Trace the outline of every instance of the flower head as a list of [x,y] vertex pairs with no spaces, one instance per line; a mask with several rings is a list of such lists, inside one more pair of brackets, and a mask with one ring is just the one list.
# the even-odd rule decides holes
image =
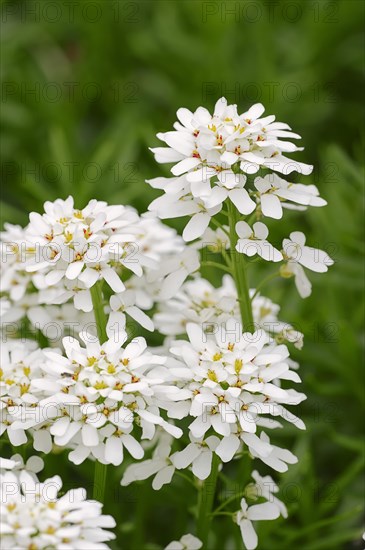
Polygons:
[[[260,167],[287,174],[296,171],[306,174],[312,173],[312,166],[288,159],[283,153],[296,151],[301,149],[285,139],[298,139],[300,136],[290,131],[290,127],[286,124],[274,122],[275,116],[261,117],[265,108],[260,104],[253,105],[247,112],[239,114],[236,105],[228,105],[225,97],[216,102],[213,114],[200,106],[194,113],[184,108],[177,110],[178,121],[174,125],[174,130],[156,135],[168,146],[151,149],[158,163],[175,163],[171,170],[173,178],[157,178],[148,181],[152,187],[163,190],[165,194],[152,202],[149,208],[163,218],[191,216],[183,234],[185,240],[190,241],[200,237],[208,227],[211,218],[221,210],[224,202],[229,199],[242,215],[248,215],[256,209],[256,203],[253,199],[258,192],[246,188],[247,174],[255,174]],[[280,217],[281,208],[278,204],[280,193],[268,197],[269,188],[264,185],[262,201],[264,209],[273,213],[273,217]],[[315,199],[316,191],[314,186],[307,192],[314,197],[311,203],[321,205]],[[299,204],[309,204],[310,199],[299,198],[299,186],[297,192]],[[259,192],[262,187],[258,181],[256,188]],[[270,201],[271,209],[266,207]]]
[[102,515],[102,504],[94,500],[87,500],[85,489],[71,489],[59,497],[58,494],[62,487],[62,479],[57,475],[43,482],[39,482],[36,473],[42,469],[38,463],[36,470],[31,468],[37,457],[28,460],[25,466],[14,456],[19,473],[14,469],[0,474],[1,510],[1,524],[0,531],[4,548],[36,548],[40,550],[85,548],[97,550],[104,550],[108,548],[105,542],[114,539],[115,535],[108,530],[117,524],[111,516]]
[[50,432],[54,437],[55,445],[71,447],[70,460],[76,463],[82,463],[90,454],[103,463],[122,464],[125,447],[134,458],[139,459],[145,454],[138,439],[151,439],[155,432],[156,426],[161,426],[175,437],[181,437],[181,430],[165,421],[160,415],[154,387],[165,382],[159,376],[154,374],[154,367],[165,362],[165,358],[153,355],[146,350],[146,341],[142,338],[136,338],[123,348],[123,340],[109,340],[104,344],[86,334],[82,334],[81,339],[85,342],[85,347],[81,346],[78,340],[70,337],[63,340],[66,356],[62,356],[53,352],[45,353],[49,361],[45,368],[48,374],[47,378],[36,381],[35,385],[49,395],[38,404],[40,418],[49,419],[49,408],[53,403],[52,422]]
[[306,246],[305,244],[306,240],[305,236],[302,232],[297,231],[290,233],[290,239],[283,239],[283,254],[286,262],[281,269],[281,274],[285,277],[294,275],[297,289],[302,298],[308,297],[311,293],[311,284],[305,273],[303,267],[319,273],[327,272],[329,266],[333,265],[334,261],[330,257],[325,251]]

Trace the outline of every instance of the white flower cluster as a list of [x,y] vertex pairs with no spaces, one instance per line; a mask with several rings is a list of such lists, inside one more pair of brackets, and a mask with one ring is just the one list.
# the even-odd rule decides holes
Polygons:
[[[206,333],[213,333],[218,330],[219,326],[233,317],[238,325],[241,321],[239,305],[236,289],[232,277],[227,274],[223,278],[221,287],[216,288],[208,281],[202,278],[198,278],[185,282],[173,298],[167,301],[157,302],[157,311],[153,317],[154,324],[161,334],[176,337],[185,333],[187,323],[191,322],[201,325]],[[256,330],[262,328],[279,342],[286,341],[293,343],[296,347],[301,348],[303,344],[303,334],[288,323],[278,320],[278,314],[281,306],[273,303],[270,299],[255,293],[253,288],[250,293],[253,298],[252,303],[254,326]]]
[[313,167],[284,157],[283,152],[294,152],[302,149],[280,138],[299,139],[299,135],[292,132],[287,124],[275,122],[275,116],[260,118],[265,108],[260,104],[256,104],[243,114],[238,114],[236,105],[228,105],[225,97],[216,102],[213,116],[204,107],[199,107],[194,113],[183,107],[177,111],[178,122],[174,124],[175,130],[156,136],[169,146],[152,149],[158,163],[176,163],[171,170],[174,178],[156,178],[148,182],[155,188],[164,190],[165,194],[150,205],[150,210],[156,210],[161,218],[192,216],[184,232],[184,239],[192,240],[202,235],[209,224],[211,217],[220,211],[224,202],[228,198],[233,202],[241,214],[247,215],[253,212],[258,204],[262,203],[262,210],[271,217],[281,217],[281,208],[280,201],[291,201],[304,206],[312,205],[320,206],[326,202],[318,198],[318,191],[315,186],[294,185],[276,176],[257,177],[255,181],[255,190],[246,190],[247,174],[254,174],[262,167],[286,174],[297,171],[303,174],[310,174]]
[[301,382],[298,374],[292,370],[288,361],[289,353],[286,346],[269,343],[269,338],[265,331],[259,330],[253,333],[241,333],[241,325],[233,319],[221,326],[213,335],[206,334],[199,325],[189,323],[186,328],[189,341],[175,341],[170,349],[171,354],[177,358],[166,373],[170,380],[181,388],[180,399],[176,403],[176,395],[166,395],[175,402],[165,404],[170,418],[182,418],[189,416],[194,419],[189,425],[189,430],[192,436],[200,440],[208,433],[219,437],[219,445],[213,450],[225,462],[230,461],[243,443],[247,446],[252,454],[279,471],[287,470],[285,457],[290,463],[296,460],[292,454],[271,445],[265,432],[259,437],[255,434],[260,427],[278,427],[279,423],[265,416],[281,417],[304,429],[304,423],[286,409],[284,405],[297,405],[305,399],[305,395],[293,389],[282,389],[279,384],[283,380]]
[[174,388],[164,385],[164,381],[156,371],[156,366],[166,363],[166,358],[154,355],[146,350],[146,341],[142,338],[136,338],[124,348],[110,340],[101,346],[94,337],[91,342],[89,335],[80,334],[86,344],[83,348],[77,340],[67,336],[63,341],[66,357],[54,350],[36,349],[30,354],[29,346],[24,346],[14,340],[8,344],[10,357],[5,363],[2,375],[1,418],[2,431],[7,430],[11,444],[17,446],[27,441],[25,430],[32,430],[35,448],[47,453],[51,451],[53,442],[59,447],[72,449],[69,456],[72,462],[79,464],[91,455],[102,463],[122,464],[125,447],[135,459],[143,458],[144,452],[138,439],[153,439],[156,426],[160,426],[175,437],[181,437],[181,429],[167,422],[161,417],[155,388],[159,385],[159,392],[174,392]]
[[[122,332],[126,323],[126,314],[149,330],[153,330],[153,324],[135,306],[147,309],[152,307],[155,299],[166,299],[174,294],[188,276],[200,267],[198,251],[187,247],[176,231],[164,225],[155,217],[149,214],[140,217],[132,207],[110,206],[103,202],[93,200],[82,210],[74,209],[73,198],[69,197],[66,201],[59,199],[53,203],[45,202],[45,214],[32,213],[27,228],[6,224],[5,229],[1,234],[1,315],[2,327],[8,337],[19,336],[21,322],[25,320],[31,325],[26,334],[34,335],[38,329],[46,336],[52,345],[60,345],[63,335],[76,336],[86,325],[93,334],[93,307],[90,290],[98,280],[105,280],[112,294],[110,306],[113,313],[109,325],[114,332]],[[126,293],[126,287],[135,291]]]
[[[10,443],[14,446],[18,446],[27,442],[26,430],[28,426],[24,422],[26,415],[33,416],[39,403],[43,396],[42,392],[34,386],[34,380],[45,376],[42,368],[46,361],[46,350],[38,348],[34,341],[26,341],[10,340],[1,344],[0,391],[0,435],[7,433]],[[48,430],[44,429],[43,423],[38,423],[33,432],[33,444],[35,449],[50,452],[52,444],[51,437]]]
[[[238,114],[236,105],[228,105],[225,97],[216,102],[213,116],[204,107],[199,107],[194,113],[184,108],[177,110],[178,121],[174,125],[175,130],[156,136],[168,145],[152,149],[158,163],[177,163],[170,169],[175,177],[170,178],[160,177],[148,181],[152,187],[163,190],[164,194],[151,203],[149,209],[163,219],[186,216],[190,218],[182,235],[187,242],[202,237],[202,245],[211,243],[212,233],[208,231],[211,218],[220,212],[227,200],[231,201],[241,215],[253,214],[247,221],[238,221],[235,228],[237,234],[236,251],[250,257],[257,254],[266,261],[283,262],[281,273],[283,277],[294,276],[299,293],[304,298],[310,294],[311,287],[302,266],[317,272],[325,272],[334,262],[324,251],[305,246],[305,236],[299,232],[293,232],[288,239],[284,239],[282,252],[268,241],[269,231],[265,224],[259,220],[263,217],[278,219],[283,217],[283,208],[303,210],[310,206],[319,207],[328,204],[320,197],[316,186],[286,181],[275,172],[288,175],[295,171],[305,175],[310,174],[313,167],[286,157],[283,153],[303,150],[285,139],[299,139],[299,135],[293,133],[287,124],[276,122],[274,116],[261,117],[265,108],[260,104],[256,104],[243,114]],[[218,230],[219,234],[215,240],[225,249],[229,247],[224,228]],[[275,171],[253,177],[259,170],[263,172]]]
[[176,469],[191,468],[196,477],[203,480],[210,476],[213,452],[224,462],[230,462],[245,446],[253,458],[257,458],[279,472],[285,472],[290,464],[296,463],[298,459],[289,451],[273,445],[263,428],[278,428],[282,425],[276,418],[280,417],[292,423],[300,429],[305,429],[304,423],[285,407],[300,404],[307,397],[293,389],[281,389],[281,381],[301,382],[298,374],[291,369],[292,363],[286,346],[270,343],[267,333],[262,330],[241,334],[241,326],[236,320],[232,319],[213,334],[205,333],[198,324],[188,323],[186,329],[190,341],[174,341],[169,352],[177,359],[170,359],[167,364],[158,369],[168,384],[175,388],[172,393],[165,387],[155,389],[170,418],[179,419],[189,418],[189,443],[183,450],[171,453],[173,443],[165,436],[160,438],[152,458],[138,464],[133,464],[128,467],[122,480],[122,486],[155,475],[152,485],[155,490],[170,482]]
[[94,500],[87,500],[85,489],[73,489],[68,491],[61,496],[57,496],[62,487],[62,480],[58,475],[41,482],[36,475],[43,467],[43,461],[38,457],[31,457],[24,466],[20,456],[16,455],[8,459],[0,459],[0,473],[1,515],[0,532],[3,547],[7,549],[68,550],[105,550],[109,548],[106,542],[115,538],[114,534],[108,530],[116,525],[115,520],[110,516],[102,515],[102,504]]
[[[89,458],[102,464],[121,465],[127,449],[132,458],[120,482],[123,486],[153,476],[152,487],[157,490],[171,482],[176,471],[188,469],[200,482],[224,464],[245,454],[282,473],[298,460],[291,452],[272,443],[266,430],[280,428],[283,419],[304,430],[304,423],[287,408],[301,403],[307,397],[290,386],[301,381],[286,344],[302,348],[304,335],[293,326],[278,319],[280,307],[261,294],[262,284],[274,276],[293,277],[300,295],[307,298],[312,288],[303,268],[324,273],[333,262],[325,252],[306,245],[305,234],[295,231],[279,245],[272,245],[264,218],[281,219],[285,208],[300,210],[326,205],[315,186],[287,181],[277,174],[311,173],[312,166],[288,159],[284,154],[301,150],[287,140],[300,138],[285,124],[276,122],[273,116],[262,117],[265,108],[258,103],[242,114],[222,97],[211,114],[201,106],[194,112],[179,108],[173,131],[157,135],[168,146],[153,149],[157,162],[173,164],[171,178],[156,178],[148,183],[165,193],[150,204],[150,212],[141,216],[131,207],[91,200],[82,210],[75,209],[73,197],[44,203],[44,214],[32,213],[27,227],[6,225],[1,244],[1,313],[3,345],[1,352],[0,389],[0,436],[6,432],[11,446],[23,445],[30,434],[35,450],[48,453],[57,448],[70,450],[68,457],[77,466]],[[58,498],[62,483],[58,475],[41,484],[36,475],[43,465],[34,457],[24,465],[18,456],[0,460],[3,493],[1,533],[7,548],[102,550],[114,536],[103,529],[115,526],[113,518],[101,515],[101,504],[87,500],[84,490],[73,490]],[[263,478],[254,470],[254,484],[246,487],[239,511],[231,515],[240,528],[245,548],[256,549],[257,537],[251,521],[287,516],[285,505],[274,495],[279,490],[270,477]],[[249,257],[280,263],[277,271],[251,290],[245,276]],[[128,326],[131,321],[152,332],[156,329],[165,339],[161,347],[153,349]],[[206,533],[199,539],[189,533],[165,548],[195,550],[206,544]],[[200,265],[220,267],[228,273],[217,288],[199,274]],[[158,219],[190,216],[182,237]],[[20,337],[22,327],[43,333],[40,345]],[[224,262],[217,264],[216,254],[220,254]],[[9,482],[16,490],[8,494]],[[145,451],[153,451],[144,461]]]

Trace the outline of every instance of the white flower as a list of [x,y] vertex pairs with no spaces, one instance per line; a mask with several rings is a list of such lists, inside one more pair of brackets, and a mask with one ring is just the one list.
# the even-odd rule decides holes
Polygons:
[[163,434],[153,454],[152,458],[128,466],[125,471],[121,483],[122,486],[126,486],[135,481],[145,480],[146,479],[153,475],[155,476],[152,483],[152,488],[155,490],[160,490],[163,485],[170,483],[175,471],[175,465],[172,459],[174,455],[171,455],[171,437],[167,434]]
[[[157,310],[153,317],[154,325],[162,334],[176,336],[184,334],[187,322],[192,322],[202,325],[204,332],[213,333],[217,330],[219,325],[231,318],[236,318],[237,325],[241,323],[239,304],[237,297],[237,293],[233,279],[230,275],[223,275],[222,285],[216,288],[208,281],[200,277],[185,282],[177,293],[168,300],[157,301]],[[279,343],[286,341],[294,343],[295,347],[301,348],[303,344],[303,334],[298,330],[288,323],[278,320],[279,306],[266,297],[256,294],[252,301],[253,316],[256,328],[262,328]],[[255,290],[251,289],[250,294],[251,298],[255,295]]]
[[94,500],[87,500],[85,489],[72,489],[59,498],[58,493],[62,487],[62,482],[60,476],[55,476],[40,484],[34,473],[27,471],[28,463],[18,476],[12,471],[0,475],[1,507],[1,521],[0,532],[4,547],[8,549],[29,548],[45,549],[58,548],[65,550],[81,549],[104,550],[110,548],[104,543],[115,538],[114,534],[106,529],[115,527],[116,523],[111,516],[101,515],[102,504]]
[[[34,380],[44,376],[42,368],[46,361],[45,350],[39,349],[34,341],[26,341],[10,340],[2,344],[1,349],[0,392],[0,436],[6,432],[12,445],[16,447],[27,442],[27,431],[32,425],[28,425],[28,416],[35,417],[35,410],[43,395],[42,391],[34,385]],[[34,446],[37,450],[37,432],[33,433],[34,441]]]
[[289,239],[283,239],[283,253],[286,264],[282,267],[281,272],[284,277],[294,275],[297,289],[302,298],[308,297],[311,293],[311,284],[304,271],[302,266],[319,273],[327,272],[329,266],[333,265],[334,262],[326,252],[321,250],[305,246],[306,237],[302,232],[297,231],[291,233]]
[[99,279],[104,279],[114,292],[122,292],[125,287],[113,266],[120,268],[125,267],[138,275],[142,274],[143,257],[133,244],[135,231],[134,224],[138,225],[139,217],[133,209],[121,206],[109,206],[104,202],[93,200],[82,210],[74,209],[73,198],[69,197],[66,201],[58,199],[53,203],[46,202],[44,206],[46,212],[42,215],[35,213],[30,213],[30,223],[26,229],[26,238],[35,248],[34,256],[27,262],[26,268],[27,272],[43,271],[47,285],[53,285],[64,279],[72,281],[78,278],[90,289]]
[[0,233],[1,241],[0,245],[1,257],[1,293],[7,293],[11,301],[17,301],[21,299],[26,292],[28,287],[32,280],[32,275],[25,271],[26,260],[32,253],[26,242],[25,232],[23,228],[10,224],[4,224],[5,230]]
[[246,173],[254,173],[262,166],[287,174],[295,170],[307,174],[312,171],[312,166],[290,160],[281,153],[301,150],[291,143],[279,138],[300,138],[297,134],[292,133],[286,124],[274,123],[275,117],[271,116],[259,119],[265,109],[258,103],[239,116],[236,105],[227,105],[225,98],[221,98],[216,104],[213,115],[200,106],[194,113],[186,109],[179,109],[177,113],[179,121],[173,125],[176,130],[156,135],[169,147],[152,149],[158,163],[177,163],[170,170],[175,177],[169,178],[157,178],[148,181],[152,187],[163,190],[165,194],[153,201],[149,208],[154,211],[162,218],[192,216],[183,233],[184,240],[190,241],[200,237],[209,225],[211,217],[220,211],[224,202],[229,199],[236,207],[241,214],[247,215],[254,211],[256,204],[251,197],[255,192],[245,189],[246,181]]
[[[274,336],[275,340],[279,343],[285,341],[293,343],[296,348],[301,349],[303,346],[304,335],[299,330],[288,323],[278,320],[278,315],[280,310],[280,306],[272,302],[270,299],[259,294],[256,294],[251,303],[254,321],[258,326],[263,328],[267,332]],[[254,292],[250,290],[250,295],[253,296]]]
[[[45,354],[49,361],[45,367],[48,377],[34,381],[35,387],[50,395],[39,403],[36,411],[38,418],[51,421],[50,432],[54,437],[54,442],[61,447],[67,446],[73,448],[69,456],[70,460],[77,464],[83,462],[90,454],[103,463],[122,464],[125,447],[134,458],[139,459],[143,457],[144,452],[138,439],[151,439],[155,432],[156,426],[160,426],[175,437],[180,437],[182,433],[180,429],[168,423],[160,416],[158,403],[154,396],[154,386],[162,383],[163,379],[154,375],[154,366],[165,363],[165,358],[153,355],[146,350],[146,341],[142,338],[136,338],[123,349],[124,340],[109,340],[101,346],[97,339],[85,334],[79,335],[87,347],[81,347],[77,339],[66,337],[63,341],[66,357],[50,352]],[[49,409],[53,406],[51,420]]]
[[254,457],[259,458],[263,462],[275,470],[282,473],[288,471],[288,464],[295,464],[299,461],[296,456],[288,450],[275,446],[270,443],[270,439],[265,432],[261,432],[260,436],[260,440],[271,447],[269,452],[267,452],[266,447],[263,453],[262,450],[264,447],[258,446],[254,447],[249,445],[250,452]]
[[184,251],[170,258],[166,258],[160,265],[158,270],[154,271],[150,276],[150,280],[155,280],[156,278],[163,279],[161,283],[161,288],[158,296],[160,300],[165,300],[175,295],[189,275],[195,272],[200,267],[199,256],[196,250],[187,247]]
[[257,254],[263,258],[264,260],[276,262],[282,260],[282,254],[267,241],[267,237],[269,232],[266,226],[261,222],[257,222],[253,224],[253,230],[245,221],[239,221],[236,225],[236,231],[239,238],[237,242],[236,249],[239,252],[251,257]]
[[262,477],[255,469],[252,473],[252,476],[255,481],[254,488],[256,492],[257,497],[262,497],[276,505],[279,509],[281,514],[284,518],[288,518],[288,513],[286,507],[283,502],[273,495],[278,492],[279,488],[270,476],[266,476]]
[[44,460],[40,457],[35,455],[27,459],[25,464],[23,458],[20,454],[16,454],[11,457],[10,461],[15,463],[11,467],[13,473],[26,469],[28,473],[35,474],[39,473],[44,467]]
[[75,309],[88,313],[92,311],[93,307],[90,290],[86,286],[80,279],[70,280],[64,279],[53,285],[49,285],[44,274],[37,272],[34,277],[34,284],[38,290],[38,302],[42,304],[62,304],[72,300]]
[[163,334],[168,335],[178,335],[184,333],[187,322],[194,322],[203,325],[206,331],[214,331],[217,325],[232,317],[236,317],[238,321],[240,315],[236,289],[233,280],[228,274],[223,277],[223,283],[221,287],[216,288],[208,281],[199,277],[183,284],[180,290],[172,297],[169,300],[158,302],[158,310],[153,317],[156,328]]
[[126,314],[130,315],[129,316],[143,327],[150,331],[154,331],[154,326],[152,321],[141,309],[136,306],[136,299],[135,292],[127,289],[125,292],[116,295],[112,295],[110,299],[110,304],[111,312],[110,312],[106,329],[109,338],[117,338],[124,341],[125,330],[126,326]]
[[327,204],[325,200],[319,197],[318,189],[313,185],[306,185],[290,183],[274,173],[266,175],[264,178],[259,177],[255,179],[254,184],[259,193],[262,213],[266,216],[277,219],[281,219],[283,214],[282,207],[293,207],[287,205],[286,201],[290,201],[303,206],[323,206]]
[[[282,404],[298,404],[306,397],[292,389],[281,389],[280,380],[300,381],[298,375],[290,369],[287,346],[270,343],[270,337],[261,329],[253,334],[241,332],[241,325],[235,319],[231,319],[212,333],[207,333],[198,325],[189,322],[186,327],[189,341],[174,341],[169,351],[179,359],[160,368],[161,376],[174,385],[176,389],[166,388],[162,395],[159,386],[156,390],[161,400],[165,399],[164,407],[171,418],[183,418],[189,416],[194,418],[189,427],[192,443],[189,447],[189,453],[182,450],[182,467],[193,461],[200,451],[200,443],[196,441],[212,434],[221,441],[214,440],[214,448],[209,446],[223,461],[227,462],[232,459],[242,443],[246,444],[253,453],[271,466],[281,471],[287,468],[285,461],[292,462],[296,460],[291,453],[285,454],[264,439],[255,435],[258,426],[279,427],[276,421],[272,424],[260,415],[282,416],[293,423],[298,423],[298,427],[303,427],[294,415],[290,416]],[[179,452],[173,462],[179,467]]]
[[198,550],[203,547],[203,543],[199,539],[191,534],[183,535],[179,541],[173,541],[166,546],[164,550]]
[[193,240],[201,236],[209,225],[211,218],[221,210],[221,203],[211,207],[205,205],[203,200],[195,197],[191,194],[188,182],[186,187],[179,191],[174,193],[166,193],[153,201],[149,206],[149,210],[156,213],[161,219],[192,216],[185,228],[183,234],[184,240],[189,241]]
[[222,230],[220,227],[214,230],[208,227],[202,236],[200,240],[192,245],[190,246],[195,246],[198,248],[203,248],[207,247],[215,253],[219,253],[223,250],[228,250],[230,246],[229,230],[228,226],[224,225]]
[[[3,471],[7,470],[11,470],[16,468],[21,465],[22,462],[20,460],[8,459],[1,457],[0,458],[0,473],[4,473]],[[14,455],[17,456],[19,455]]]
[[289,131],[290,129],[286,124],[274,123],[275,117],[260,118],[264,111],[264,107],[260,104],[256,104],[243,114],[238,114],[236,105],[228,105],[225,97],[217,101],[213,115],[200,106],[194,113],[184,108],[177,111],[179,122],[174,124],[175,130],[156,136],[166,143],[168,148],[160,148],[152,149],[158,162],[165,163],[178,162],[171,170],[176,177],[187,172],[187,176],[194,175],[194,182],[197,178],[193,172],[199,173],[200,180],[209,179],[222,173],[222,169],[230,174],[229,166],[241,161],[241,169],[249,172],[256,171],[258,165],[263,165],[284,173],[289,173],[294,170],[300,170],[304,173],[310,173],[313,167],[292,161],[281,155],[282,151],[295,151],[301,149],[288,142],[278,139],[287,137],[295,139],[301,137]]
[[280,514],[280,510],[274,503],[268,502],[251,506],[248,506],[244,497],[241,501],[241,508],[236,515],[235,522],[239,525],[241,532],[243,542],[247,550],[253,550],[257,547],[258,539],[252,523],[252,521],[263,520],[273,520],[278,518]]
[[210,436],[205,439],[197,439],[190,433],[190,438],[191,442],[182,451],[174,453],[172,458],[172,462],[177,469],[184,469],[191,465],[193,474],[201,480],[205,480],[210,475],[212,462],[213,452],[219,443],[219,439],[214,436]]

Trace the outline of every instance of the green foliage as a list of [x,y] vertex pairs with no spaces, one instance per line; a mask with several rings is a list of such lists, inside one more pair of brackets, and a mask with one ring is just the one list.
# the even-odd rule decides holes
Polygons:
[[[363,446],[362,441],[364,400],[361,343],[363,312],[360,298],[363,286],[362,201],[363,186],[361,104],[362,27],[364,4],[358,0],[277,2],[123,1],[76,2],[72,13],[64,2],[2,1],[3,20],[2,47],[2,184],[1,221],[25,224],[29,210],[41,211],[43,201],[73,194],[79,207],[93,197],[113,203],[131,203],[143,212],[156,194],[143,180],[168,173],[168,168],[157,165],[147,147],[157,145],[156,132],[171,129],[177,107],[212,106],[222,94],[242,110],[257,101],[302,135],[306,150],[296,158],[315,164],[315,172],[303,182],[315,182],[329,206],[304,214],[290,213],[281,224],[272,224],[273,235],[278,239],[295,229],[304,230],[309,244],[327,250],[337,261],[327,275],[311,275],[314,293],[305,301],[298,297],[291,280],[267,286],[266,294],[282,305],[282,316],[305,332],[305,348],[294,356],[301,363],[302,389],[309,397],[299,411],[308,426],[305,433],[287,427],[275,440],[290,444],[300,461],[280,478],[281,495],[289,508],[289,519],[259,525],[260,548],[267,550],[290,550],[298,546],[306,550],[331,550],[360,549],[363,482]],[[112,548],[157,549],[194,528],[193,517],[196,496],[193,487],[180,477],[156,494],[148,482],[123,488],[118,485],[124,467],[108,469],[106,510],[117,518],[118,539]],[[47,457],[46,474],[60,473],[71,485],[91,488],[93,469],[89,463],[76,468],[62,455]],[[227,517],[216,517],[213,522],[212,549],[242,547],[238,531]],[[244,473],[231,463],[226,474],[232,482],[229,495],[221,483],[217,503],[241,491]],[[251,275],[251,284],[261,275],[259,270]],[[219,281],[220,273],[213,270],[213,281]],[[259,464],[255,465],[262,474],[267,471]],[[238,500],[230,509],[238,509]]]

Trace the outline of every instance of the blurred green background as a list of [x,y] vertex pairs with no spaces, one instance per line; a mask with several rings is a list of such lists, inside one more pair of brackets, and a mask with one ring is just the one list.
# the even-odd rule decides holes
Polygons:
[[[362,217],[364,128],[362,103],[364,58],[363,37],[364,3],[360,0],[326,1],[246,1],[224,2],[174,1],[126,2],[108,1],[25,1],[2,2],[2,188],[1,219],[25,225],[29,211],[42,209],[42,202],[73,194],[79,207],[93,197],[113,203],[130,203],[143,212],[156,194],[143,180],[168,173],[168,167],[156,164],[148,147],[157,145],[156,132],[170,130],[179,106],[195,109],[199,104],[211,108],[223,94],[242,111],[257,101],[303,136],[304,151],[295,158],[315,164],[315,171],[302,183],[316,183],[329,206],[306,213],[288,213],[285,220],[272,226],[273,235],[278,240],[294,229],[304,230],[309,244],[326,249],[337,261],[326,276],[311,275],[314,293],[305,301],[298,299],[292,280],[268,287],[267,295],[282,304],[282,318],[296,324],[305,334],[305,348],[294,357],[301,362],[302,390],[310,397],[299,409],[308,426],[305,434],[287,427],[275,440],[290,446],[301,460],[279,479],[290,514],[289,519],[259,525],[260,548],[267,550],[290,550],[298,545],[307,550],[361,549],[363,503],[363,458],[364,398],[361,349],[363,269]],[[149,484],[120,489],[121,469],[110,467],[107,509],[118,521],[118,539],[113,549],[160,548],[175,537],[193,530],[189,513],[196,500],[192,490],[181,478],[156,494]],[[73,485],[92,483],[92,468],[89,463],[75,469],[63,455],[47,460],[47,474],[59,472]],[[216,548],[240,546],[238,532],[228,518],[214,522]],[[233,491],[242,489],[233,466],[226,469],[233,480]],[[260,473],[267,470],[257,463]]]

